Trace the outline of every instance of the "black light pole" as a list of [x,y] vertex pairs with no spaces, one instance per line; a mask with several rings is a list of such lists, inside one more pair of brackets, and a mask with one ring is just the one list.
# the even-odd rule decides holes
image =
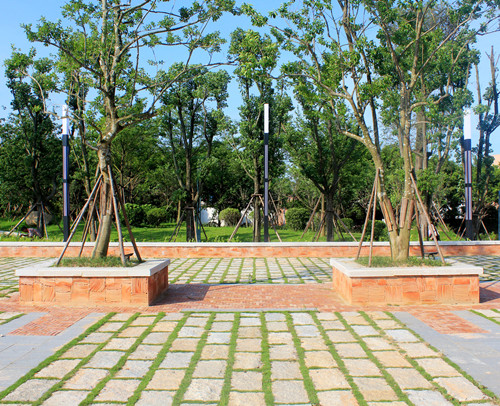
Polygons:
[[474,233],[472,215],[472,173],[471,150],[471,135],[472,131],[471,120],[471,113],[470,109],[466,109],[464,113],[464,123],[463,127],[464,137],[464,154],[465,186],[465,224],[466,230],[465,237],[469,240],[474,240]]
[[269,155],[269,104],[265,103],[264,106],[264,242],[269,242],[269,213],[268,209],[269,203],[269,169],[268,165]]
[[69,202],[69,129],[68,106],[63,104],[62,113],[62,135],[63,157],[63,228],[64,242],[68,241],[69,235],[69,231],[70,227],[69,220],[70,211]]
[[500,191],[499,189],[498,196],[498,205],[499,203],[498,212],[498,228],[497,239],[500,240]]

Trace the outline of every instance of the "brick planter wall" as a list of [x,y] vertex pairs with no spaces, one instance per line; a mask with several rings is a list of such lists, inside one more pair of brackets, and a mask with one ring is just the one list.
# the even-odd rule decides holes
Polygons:
[[350,268],[350,264],[346,261],[332,260],[333,286],[336,291],[347,303],[356,305],[391,304],[399,305],[410,304],[468,304],[479,303],[479,274],[482,274],[482,268],[476,267],[466,264],[455,262],[454,266],[436,268],[403,268],[387,271],[388,268],[366,268],[362,270],[357,266]]
[[[357,250],[358,244],[354,242],[321,242],[317,243],[305,242],[293,242],[289,243],[138,243],[141,255],[145,258],[176,258],[223,257],[227,258],[238,257],[321,257],[325,258],[338,257],[355,257]],[[28,241],[26,242],[0,242],[0,257],[43,257],[52,258],[58,256],[64,247],[64,242],[50,242]],[[470,242],[460,241],[458,242],[442,242],[440,246],[445,256],[462,255],[500,255],[500,241],[476,241]],[[390,255],[389,242],[375,242],[374,247],[374,255],[386,256]],[[65,257],[79,256],[80,243],[76,242],[70,244]],[[118,243],[110,243],[109,255],[119,256]],[[410,249],[410,255],[420,255],[420,248],[418,243],[412,243]],[[86,243],[83,254],[90,257],[93,247],[93,243]],[[431,242],[425,242],[426,251],[435,251],[435,245]],[[368,255],[369,249],[368,244],[364,244],[361,255]],[[126,246],[126,252],[133,252],[132,247],[129,242]]]
[[47,303],[98,305],[108,304],[139,305],[149,305],[168,288],[168,267],[170,260],[164,261],[148,261],[135,267],[125,268],[50,268],[45,263],[40,266],[21,269],[15,272],[19,277],[19,284],[20,302],[27,304]]

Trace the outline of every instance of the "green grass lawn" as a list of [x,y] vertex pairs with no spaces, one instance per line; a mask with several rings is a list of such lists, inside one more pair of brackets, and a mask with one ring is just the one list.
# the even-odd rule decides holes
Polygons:
[[[175,223],[166,223],[158,227],[134,227],[132,228],[135,239],[139,242],[168,242],[174,232],[175,227]],[[208,239],[207,241],[202,231],[201,236],[202,242],[227,242],[235,227],[205,227]],[[313,240],[316,232],[308,231],[301,240],[300,237],[303,231],[296,231],[285,228],[281,228],[277,230],[283,242],[309,242]],[[55,224],[48,225],[48,238],[42,238],[41,241],[63,241],[63,233],[59,226]],[[252,227],[241,227],[232,241],[237,242],[252,242]],[[6,219],[0,219],[0,231],[8,231],[15,225],[18,220]],[[26,241],[31,239],[25,237],[7,236],[0,234],[0,241]],[[185,242],[186,238],[185,225],[183,225],[178,234],[176,242]],[[348,233],[344,233],[343,237],[337,234],[335,236],[335,241],[353,241]],[[83,233],[83,224],[80,224],[76,234],[72,241],[80,241]],[[277,242],[279,241],[273,229],[270,227],[270,238],[271,242]],[[413,228],[411,236],[412,241],[418,241],[418,237],[417,230]],[[118,235],[115,228],[111,235],[111,241],[118,241]],[[122,224],[125,241],[129,241],[128,233]],[[354,236],[359,240],[361,232],[353,232]],[[442,240],[448,240],[445,234],[440,230]],[[450,233],[453,240],[458,240],[458,238],[454,233]],[[326,241],[326,236],[320,236],[319,241]]]

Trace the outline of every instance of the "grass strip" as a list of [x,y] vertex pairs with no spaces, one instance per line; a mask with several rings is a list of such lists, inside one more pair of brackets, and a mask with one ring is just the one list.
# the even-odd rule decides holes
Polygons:
[[256,257],[252,258],[252,269],[253,267],[251,279],[249,282],[250,283],[256,283],[256,277],[257,267],[256,263],[257,259],[255,258]]
[[[398,319],[393,314],[386,312],[391,318],[413,334],[423,343],[436,352],[440,354],[442,359],[478,388],[486,395],[498,402],[500,402],[500,398],[490,390],[478,382],[460,367],[443,354],[440,350],[428,343],[417,333],[408,327]],[[422,374],[428,380],[448,399],[457,405],[461,404],[459,401],[449,395],[446,390],[440,386],[437,382],[433,381],[433,377],[429,374],[412,358],[406,355],[406,358],[410,364]]]
[[279,260],[277,260],[276,263],[282,275],[283,280],[284,278],[285,283],[288,283],[288,279],[285,272],[284,271]]
[[308,369],[305,363],[305,350],[302,348],[300,338],[299,338],[294,326],[292,317],[290,312],[284,312],[286,319],[287,326],[292,335],[292,339],[298,355],[299,368],[304,380],[304,385],[310,401],[313,404],[319,404],[319,400],[311,377]]
[[[496,320],[496,319],[485,315],[475,310],[471,309],[470,311],[475,314],[488,320],[499,325],[500,325],[500,321]],[[494,310],[496,309],[491,309]],[[499,315],[500,317],[500,314]]]
[[332,275],[331,268],[330,264],[325,262],[326,261],[320,261],[327,265],[326,269],[325,269],[318,264],[320,258],[308,258],[308,259],[312,264],[318,268],[321,273],[322,273],[330,280],[332,279]]
[[[185,274],[196,264],[200,261],[200,258],[197,258],[193,263],[189,265],[186,269],[178,274],[172,281],[172,283],[174,283],[181,277]],[[187,259],[184,263],[188,260],[190,259]]]
[[270,348],[268,339],[269,333],[267,326],[264,311],[260,313],[262,338],[261,341],[261,360],[262,362],[263,388],[266,405],[270,406],[274,405],[274,396],[272,391],[271,374]]
[[219,405],[224,406],[228,405],[229,401],[229,397],[231,389],[231,380],[233,371],[233,367],[235,362],[235,356],[238,333],[240,322],[241,313],[237,312],[234,319],[233,324],[231,331],[231,336],[229,345],[229,349],[226,368],[224,378],[224,383],[220,398]]
[[273,283],[271,273],[267,259],[268,258],[263,258],[264,260],[265,265],[266,269],[267,277],[268,278],[267,283]]
[[179,331],[184,325],[190,313],[186,313],[181,320],[179,320],[173,331],[170,333],[168,338],[162,347],[148,371],[144,376],[136,389],[133,394],[128,400],[127,405],[134,405],[139,399],[142,392],[147,386],[151,380],[161,364],[164,360],[172,345],[175,339],[177,339]]
[[219,281],[220,284],[225,283],[224,281],[228,273],[234,259],[235,258],[230,258],[229,262],[221,277]]
[[[350,375],[348,370],[343,361],[341,356],[337,352],[333,343],[327,334],[325,330],[317,316],[317,312],[310,312],[311,316],[320,332],[321,336],[322,337],[337,365],[351,387],[353,394],[357,401],[360,406],[367,406],[368,404],[358,387],[354,380]],[[338,313],[335,313],[337,316],[338,318]]]
[[236,282],[236,283],[240,283],[243,269],[245,258],[241,258],[240,261],[241,261],[240,264],[237,275]]
[[303,284],[305,283],[301,276],[295,267],[291,262],[290,258],[286,258],[286,259],[288,263],[291,267],[294,272],[299,279],[300,283]]
[[[109,381],[114,377],[116,373],[122,369],[128,358],[149,334],[157,323],[164,315],[164,313],[159,313],[145,331],[141,334],[127,351],[125,351],[123,355],[113,367],[109,369],[107,376],[97,384],[93,390],[89,394],[79,405],[87,405],[92,404],[97,396]],[[116,333],[116,336],[131,325],[131,323],[139,317],[139,313],[135,313]]]
[[169,270],[170,274],[171,274],[179,268],[183,266],[185,263],[189,261],[189,258],[185,258],[184,260],[180,259],[176,259],[172,260],[171,264],[169,264]]
[[[215,318],[215,313],[210,313],[207,323],[205,327],[205,331],[200,338],[195,351],[188,367],[176,393],[174,396],[172,403],[173,406],[180,405],[191,381],[195,369],[201,357],[202,350],[206,344],[207,338],[214,320]],[[194,314],[191,311],[189,314],[190,315]]]
[[[14,383],[0,393],[0,400],[16,389],[21,385],[27,381],[33,378],[35,374],[41,370],[49,365],[76,344],[90,334],[94,332],[98,329],[110,319],[115,313],[108,313],[108,314],[91,326],[85,331],[55,352],[54,354],[43,361]],[[49,390],[51,394],[53,392]]]

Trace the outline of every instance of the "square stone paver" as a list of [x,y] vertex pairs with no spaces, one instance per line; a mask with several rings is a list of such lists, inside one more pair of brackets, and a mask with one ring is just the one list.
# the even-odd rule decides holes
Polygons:
[[291,333],[289,332],[269,332],[268,336],[268,340],[269,344],[289,344],[293,343],[293,337]]
[[152,331],[155,332],[171,332],[174,330],[178,323],[174,321],[160,321],[153,327]]
[[135,406],[171,406],[173,402],[173,398],[176,392],[170,391],[142,391],[139,399]]
[[370,401],[377,401],[398,400],[398,397],[394,391],[389,385],[383,378],[377,378],[355,377],[354,380],[360,391],[364,395],[365,400]]
[[123,366],[120,371],[117,372],[116,377],[121,378],[142,378],[149,370],[153,362],[152,360],[127,360]]
[[[167,332],[153,332],[149,334],[148,334],[142,343],[145,344],[159,344],[161,345],[165,343],[168,339],[171,333]],[[193,340],[197,340],[196,338]]]
[[405,351],[409,357],[413,358],[432,357],[439,357],[439,353],[433,350],[424,343],[398,343],[399,347]]
[[298,325],[313,325],[315,324],[314,320],[310,314],[304,313],[292,313],[291,315],[293,320],[293,324],[297,326]]
[[299,380],[293,381],[288,380],[286,381],[276,381],[272,382],[272,389],[274,397],[275,402],[278,403],[290,404],[295,403],[308,403],[309,399],[306,391],[304,385],[303,381]]
[[337,391],[328,391],[318,392],[317,395],[321,405],[328,405],[351,406],[357,406],[358,402],[351,391],[343,390],[339,390]]
[[227,359],[229,352],[229,346],[227,345],[205,345],[202,350],[201,359]]
[[335,349],[339,355],[343,358],[366,358],[367,355],[363,348],[359,344],[355,343],[347,343],[343,344],[334,344]]
[[436,378],[435,380],[438,384],[446,389],[447,393],[454,397],[462,402],[478,400],[487,399],[487,398],[480,390],[464,377],[445,377],[443,378]]
[[82,343],[94,343],[99,344],[105,342],[110,339],[113,334],[114,333],[100,332],[94,332],[85,337],[81,342]]
[[194,371],[193,376],[195,378],[224,378],[227,362],[226,360],[200,360],[197,364]]
[[271,380],[298,379],[302,379],[302,375],[300,371],[300,364],[296,361],[273,361],[271,364]]
[[270,352],[269,350],[271,360],[286,360],[290,359],[295,361],[298,357],[297,351],[293,345],[274,345],[270,347]]
[[187,368],[189,365],[192,357],[194,353],[190,352],[170,352],[166,354],[165,358],[160,365],[159,368],[168,369]]
[[411,365],[399,352],[395,351],[374,351],[373,354],[385,367],[411,367]]
[[264,406],[266,405],[264,393],[258,392],[231,392],[229,396],[229,405],[234,406]]
[[382,338],[378,337],[364,337],[363,340],[369,349],[373,351],[388,350],[393,350],[394,348],[389,342]]
[[122,356],[124,356],[124,353],[120,351],[100,351],[96,353],[84,367],[87,368],[104,368],[109,369],[116,365]]
[[108,371],[101,369],[80,369],[64,384],[63,388],[67,389],[78,390],[90,390],[94,389],[97,384],[108,375]]
[[327,351],[330,349],[329,348],[326,343],[325,343],[321,337],[313,338],[309,338],[301,337],[300,339],[300,343],[302,348],[307,351]]
[[231,389],[238,391],[262,391],[262,372],[248,371],[242,372],[234,371],[232,375],[231,382]]
[[198,345],[199,341],[199,339],[195,338],[179,338],[174,340],[170,349],[170,351],[185,351],[194,352],[196,349]]
[[258,369],[262,367],[261,353],[239,352],[235,352],[235,361],[233,365],[233,369],[243,369],[245,370]]
[[409,390],[405,391],[408,396],[409,400],[416,406],[450,406],[454,404],[445,399],[443,395],[436,391],[424,390],[422,391]]
[[183,398],[188,401],[219,401],[224,382],[224,379],[193,379],[190,384]]
[[349,389],[350,385],[349,384],[340,370],[336,368],[329,369],[319,369],[309,370],[309,373],[314,385],[315,389],[318,391],[324,390],[341,389]]
[[238,331],[238,336],[242,338],[259,338],[262,336],[261,329],[258,327],[240,327]]
[[75,405],[79,404],[87,397],[90,392],[84,391],[57,391],[52,393],[50,397],[42,404],[45,406],[52,406],[71,405]]
[[213,322],[210,329],[212,331],[218,331],[222,332],[227,331],[225,332],[231,331],[233,327],[233,323],[231,322]]
[[433,377],[458,376],[462,376],[457,370],[443,360],[444,359],[437,358],[420,358],[415,360],[425,371]]
[[107,322],[98,329],[97,332],[115,332],[121,329],[124,325],[124,323],[118,322]]
[[261,339],[252,339],[248,338],[244,339],[238,338],[236,342],[236,351],[243,352],[260,352],[262,349],[261,344],[262,346],[262,342]]
[[148,360],[153,359],[153,361],[157,357],[159,352],[161,351],[162,347],[158,345],[154,345],[140,344],[133,353],[130,354],[129,359],[141,359]]
[[391,337],[393,339],[398,342],[419,342],[419,339],[413,334],[409,331],[404,329],[388,329],[390,330],[385,330],[385,333]]
[[37,400],[54,385],[58,382],[54,380],[38,379],[32,379],[27,381],[22,384],[12,392],[3,399],[4,401],[19,402],[32,402]]
[[256,317],[243,317],[241,318],[240,319],[240,326],[242,327],[259,326],[261,325],[261,321],[260,318]]
[[286,321],[286,317],[284,314],[280,313],[266,313],[265,316],[266,321],[269,322],[282,322]]
[[178,337],[193,337],[198,338],[202,336],[202,335],[205,331],[205,329],[201,327],[188,326],[184,326],[179,330],[178,335]]
[[56,360],[46,367],[41,370],[34,376],[44,378],[52,377],[61,379],[69,372],[75,368],[80,361],[81,360]]
[[132,346],[137,340],[138,339],[134,337],[132,338],[114,338],[109,341],[104,347],[103,350],[118,350],[125,351],[129,350]]
[[358,335],[363,337],[368,336],[378,336],[379,334],[372,326],[368,325],[353,325],[352,328]]
[[304,359],[305,363],[308,368],[332,368],[337,366],[336,362],[331,354],[327,351],[306,351]]
[[320,337],[320,333],[318,329],[315,325],[297,325],[296,327],[295,325],[295,330],[298,336],[301,337]]
[[133,394],[135,390],[140,385],[140,380],[116,380],[114,379],[107,382],[105,386],[99,393],[95,400],[98,401],[113,401],[126,402]]
[[140,316],[135,319],[130,325],[133,326],[150,326],[155,321],[156,317],[157,316],[151,316],[147,315],[149,316]]
[[229,344],[231,339],[231,333],[229,332],[210,332],[208,335],[207,340],[207,344]]
[[328,336],[333,343],[340,343],[357,342],[357,340],[353,337],[351,333],[347,331],[335,330],[331,330],[326,332]]
[[72,347],[61,356],[61,358],[85,358],[91,354],[98,346],[97,344],[84,344],[82,345],[76,345]]
[[178,389],[186,371],[177,369],[158,369],[154,374],[151,380],[147,385],[147,389],[162,390],[176,390]]
[[274,331],[289,331],[287,323],[283,321],[276,321],[274,322],[268,322],[267,321],[266,326],[269,332]]
[[118,337],[138,337],[149,327],[145,326],[137,326],[135,327],[129,327],[125,329],[121,332],[119,333]]
[[427,389],[432,388],[432,384],[428,381],[416,370],[412,368],[387,368],[386,370],[393,378],[399,386],[403,389]]
[[338,320],[329,320],[325,321],[321,321],[321,323],[322,327],[326,330],[345,330],[345,326]]
[[368,359],[343,359],[344,363],[348,371],[350,376],[380,376],[381,372],[375,363]]

